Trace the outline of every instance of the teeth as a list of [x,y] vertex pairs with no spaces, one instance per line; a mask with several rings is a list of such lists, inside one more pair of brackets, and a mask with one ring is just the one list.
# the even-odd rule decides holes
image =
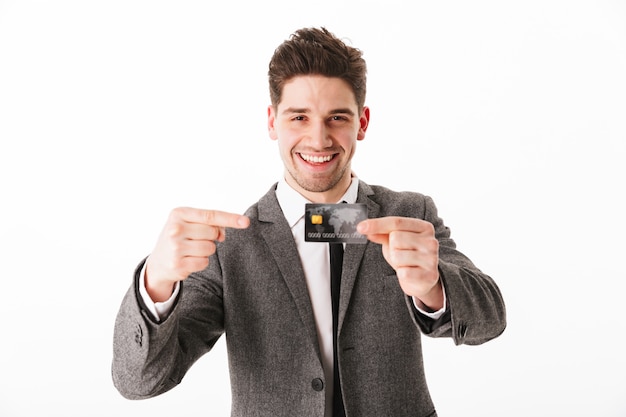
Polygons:
[[302,154],[300,154],[302,158],[303,159],[308,162],[315,163],[319,163],[328,162],[332,159],[332,155],[324,156],[323,157],[319,156],[314,156]]

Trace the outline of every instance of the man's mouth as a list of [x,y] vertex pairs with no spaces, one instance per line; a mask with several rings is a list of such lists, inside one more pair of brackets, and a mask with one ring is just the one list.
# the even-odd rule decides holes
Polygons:
[[300,157],[305,161],[309,163],[318,164],[325,163],[330,161],[334,158],[335,154],[322,156],[313,155],[309,155],[300,153]]

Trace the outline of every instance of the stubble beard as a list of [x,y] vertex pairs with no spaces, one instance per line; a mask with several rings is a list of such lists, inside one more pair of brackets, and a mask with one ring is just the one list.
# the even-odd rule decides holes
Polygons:
[[322,193],[333,189],[341,180],[343,178],[348,167],[346,166],[332,173],[331,176],[321,176],[317,178],[314,177],[306,178],[294,169],[288,169],[289,174],[299,187],[308,192]]

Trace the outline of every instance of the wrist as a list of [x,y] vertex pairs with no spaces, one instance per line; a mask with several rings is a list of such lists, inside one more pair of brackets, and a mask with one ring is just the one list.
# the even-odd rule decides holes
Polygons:
[[174,289],[174,283],[168,282],[151,283],[146,275],[145,282],[145,288],[153,302],[163,302],[168,300],[172,296]]
[[175,282],[168,281],[155,279],[150,279],[149,268],[148,264],[144,273],[144,285],[147,292],[154,303],[167,301],[172,295],[174,291],[175,286]]
[[414,298],[419,304],[421,309],[431,312],[435,312],[440,310],[444,307],[445,299],[441,279],[439,278],[434,286],[427,293],[418,296],[414,296]]

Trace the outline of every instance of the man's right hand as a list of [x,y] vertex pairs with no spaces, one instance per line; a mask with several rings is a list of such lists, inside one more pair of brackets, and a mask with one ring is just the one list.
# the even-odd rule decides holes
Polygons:
[[221,241],[225,239],[227,227],[240,229],[247,228],[250,223],[249,218],[242,215],[220,211],[189,208],[177,208],[172,211],[159,237],[155,247],[147,260],[145,275],[145,283],[148,293],[154,302],[160,302],[165,301],[171,297],[175,283],[186,279],[191,273],[205,269],[209,263],[209,258],[216,250],[215,241]]

